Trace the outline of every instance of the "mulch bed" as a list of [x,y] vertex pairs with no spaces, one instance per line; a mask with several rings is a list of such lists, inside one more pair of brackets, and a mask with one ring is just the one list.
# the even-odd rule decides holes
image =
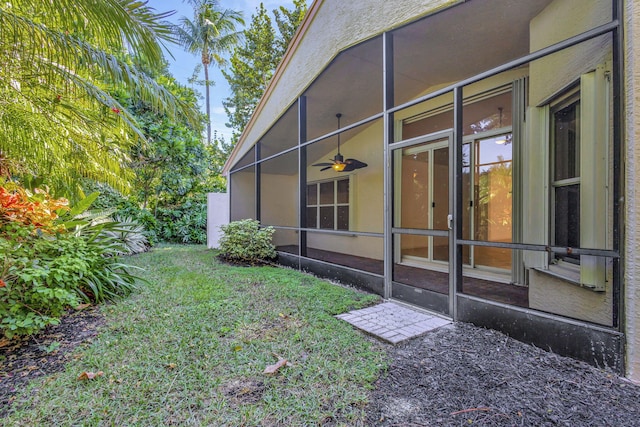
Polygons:
[[438,329],[424,336],[390,349],[391,365],[386,375],[379,379],[370,398],[367,425],[387,426],[640,426],[640,388],[610,372],[600,370],[578,361],[556,355],[514,340],[498,332],[460,323]]
[[43,332],[26,339],[9,341],[4,339],[0,340],[0,418],[6,414],[17,393],[31,380],[41,376],[49,375],[64,369],[64,364],[78,356],[77,348],[81,343],[90,341],[97,333],[98,328],[104,324],[104,319],[97,307],[88,307],[83,310],[70,312],[62,318],[60,324],[47,327]]
[[[377,426],[636,426],[640,424],[640,387],[610,373],[571,359],[562,357],[516,341],[498,332],[475,327],[466,323],[438,329],[424,336],[394,347],[386,344],[391,364],[387,372],[379,379],[370,395],[366,425]],[[65,363],[78,355],[78,345],[91,340],[105,320],[96,307],[68,314],[61,323],[30,339],[0,347],[0,419],[6,414],[13,399],[29,380],[62,370]]]

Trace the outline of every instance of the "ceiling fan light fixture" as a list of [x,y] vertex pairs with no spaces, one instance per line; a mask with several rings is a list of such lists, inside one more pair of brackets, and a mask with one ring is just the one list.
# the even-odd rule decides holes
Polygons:
[[[340,152],[340,132],[337,135],[337,154],[327,162],[316,163],[311,166],[321,167],[320,171],[323,171],[331,169],[337,172],[349,172],[366,167],[367,167],[367,164],[356,159],[350,158],[344,159],[343,155]],[[343,115],[339,112],[336,116],[338,123],[337,129],[340,130],[340,119]]]

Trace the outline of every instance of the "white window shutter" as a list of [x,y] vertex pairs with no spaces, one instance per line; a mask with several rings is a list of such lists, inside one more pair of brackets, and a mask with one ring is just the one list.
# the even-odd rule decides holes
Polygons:
[[[528,243],[548,245],[548,185],[549,179],[548,175],[549,115],[549,105],[541,107],[530,107],[527,111],[526,135],[527,139],[523,144],[523,158],[528,160],[523,164],[523,180],[522,185],[526,195],[523,199],[523,241]],[[546,252],[539,252],[527,251],[524,255],[524,262],[526,268],[547,268],[548,261]]]
[[[607,245],[607,231],[609,227],[608,210],[608,189],[609,161],[608,156],[609,138],[609,82],[604,64],[592,72],[582,75],[580,84],[581,98],[580,134],[581,141],[580,154],[580,174],[581,178],[580,193],[580,246],[584,248],[606,249]],[[580,281],[583,286],[596,290],[604,290],[606,279],[606,258],[600,257],[581,255]]]

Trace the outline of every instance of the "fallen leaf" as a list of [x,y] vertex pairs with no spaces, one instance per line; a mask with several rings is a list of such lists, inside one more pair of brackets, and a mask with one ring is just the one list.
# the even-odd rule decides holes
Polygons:
[[75,307],[75,310],[80,311],[85,309],[91,307],[91,304],[87,303],[85,304],[81,304]]
[[167,367],[165,368],[172,370],[176,368],[177,366],[177,364],[175,363],[170,363],[164,366]]
[[85,371],[80,374],[77,379],[80,380],[91,380],[97,377],[100,377],[104,375],[104,371],[98,371],[97,373],[91,372],[87,372]]
[[4,338],[0,339],[0,348],[4,347],[10,344],[11,343],[8,339]]
[[288,364],[288,361],[285,359],[279,358],[278,362],[272,365],[267,366],[264,371],[263,373],[268,375],[272,375],[276,374],[279,369]]
[[244,348],[240,345],[236,345],[232,347],[232,350],[235,352],[241,351]]

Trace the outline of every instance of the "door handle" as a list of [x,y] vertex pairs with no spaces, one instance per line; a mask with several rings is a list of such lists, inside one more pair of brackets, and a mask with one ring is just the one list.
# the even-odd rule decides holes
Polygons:
[[448,229],[451,230],[452,230],[453,216],[452,214],[448,214],[447,217],[447,221]]

